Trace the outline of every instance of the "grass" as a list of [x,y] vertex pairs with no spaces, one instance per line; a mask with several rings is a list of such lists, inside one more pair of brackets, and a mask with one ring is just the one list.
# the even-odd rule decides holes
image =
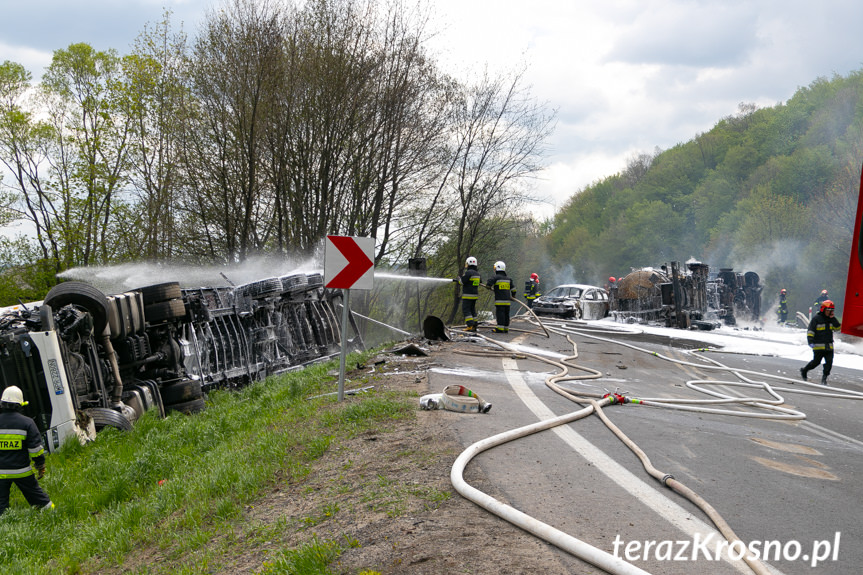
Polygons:
[[[231,522],[242,516],[244,508],[269,491],[276,481],[302,482],[314,463],[339,442],[371,429],[378,430],[386,421],[415,417],[415,397],[394,392],[372,392],[341,403],[330,393],[335,386],[332,361],[255,384],[239,391],[219,391],[209,394],[206,410],[193,416],[175,414],[163,419],[149,412],[128,432],[102,431],[95,442],[84,446],[72,442],[48,457],[48,472],[41,483],[57,506],[53,512],[32,509],[14,487],[10,508],[0,519],[0,562],[4,574],[93,573],[122,564],[125,558],[143,546],[163,550],[166,561],[177,561],[172,573],[207,573],[211,562],[218,561],[219,545],[230,547],[233,536]],[[267,573],[328,573],[326,566],[351,544],[345,541],[319,541],[315,539],[296,549],[278,549],[262,560],[261,569]],[[399,500],[385,480],[379,489],[382,500],[374,503],[397,509]],[[311,524],[338,513],[338,506],[322,508]],[[280,531],[297,528],[284,520],[268,528]],[[266,532],[247,534],[270,539]],[[166,572],[144,568],[140,572]],[[351,362],[363,359],[357,354]],[[432,500],[441,494],[428,494]]]

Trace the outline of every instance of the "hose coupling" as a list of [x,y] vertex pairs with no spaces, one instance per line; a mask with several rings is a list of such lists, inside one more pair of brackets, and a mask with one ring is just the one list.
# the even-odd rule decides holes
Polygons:
[[624,396],[620,394],[615,392],[616,393],[608,393],[602,397],[605,398],[611,398],[611,406],[618,403],[622,404],[629,403],[629,399]]
[[667,487],[667,481],[671,479],[675,479],[673,475],[669,474],[665,474],[661,480],[662,484]]

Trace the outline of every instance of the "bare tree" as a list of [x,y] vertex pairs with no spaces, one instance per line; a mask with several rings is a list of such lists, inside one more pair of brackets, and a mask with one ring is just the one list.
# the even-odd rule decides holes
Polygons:
[[[482,245],[502,239],[507,230],[502,228],[517,208],[530,198],[526,180],[540,170],[545,141],[553,128],[554,114],[532,99],[524,86],[522,73],[492,77],[485,73],[476,84],[465,87],[457,104],[457,114],[452,135],[456,165],[447,183],[456,194],[458,210],[451,234],[454,240],[454,267],[458,268],[468,255]],[[452,314],[456,309],[458,298],[454,298]]]
[[189,94],[183,82],[186,53],[186,38],[183,32],[173,33],[170,23],[170,12],[166,12],[162,21],[153,27],[146,26],[135,42],[133,53],[122,59],[124,76],[122,105],[123,111],[131,120],[130,161],[129,181],[136,195],[135,221],[118,239],[135,246],[140,256],[150,260],[168,260],[182,251],[183,228],[177,208],[182,184],[182,165],[180,158],[183,131],[188,119]]
[[264,157],[264,134],[269,115],[273,113],[274,98],[284,38],[282,12],[274,3],[249,0],[233,0],[221,11],[210,15],[203,31],[195,43],[190,71],[192,81],[191,90],[196,99],[196,114],[190,123],[183,151],[187,172],[186,218],[192,227],[201,226],[196,248],[207,256],[231,261],[244,259],[264,246],[269,233],[272,209],[271,197],[262,185],[261,168]]

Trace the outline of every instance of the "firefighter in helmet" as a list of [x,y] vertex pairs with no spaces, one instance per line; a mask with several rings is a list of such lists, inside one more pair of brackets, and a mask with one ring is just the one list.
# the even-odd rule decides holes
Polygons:
[[787,293],[786,289],[780,289],[779,299],[779,303],[777,313],[779,317],[778,322],[780,325],[784,325],[786,323],[788,314]]
[[477,332],[478,321],[476,317],[476,303],[479,296],[479,287],[482,282],[480,274],[478,271],[478,263],[475,257],[471,256],[466,258],[465,265],[465,269],[462,275],[452,280],[461,286],[461,304],[466,326],[464,331],[473,332]]
[[827,299],[821,303],[820,309],[811,320],[808,326],[807,335],[808,344],[813,351],[813,359],[799,370],[803,380],[807,380],[807,373],[818,366],[823,359],[824,363],[822,374],[821,385],[827,385],[827,379],[831,371],[834,355],[833,332],[840,330],[840,321],[834,316],[835,306],[831,300]]
[[824,288],[820,293],[818,297],[816,299],[813,305],[813,307],[819,308],[824,301],[828,300],[829,296],[828,295],[828,291]]
[[516,289],[513,287],[511,278],[506,275],[506,264],[502,261],[497,261],[494,265],[495,275],[488,280],[486,284],[489,288],[493,289],[495,297],[495,308],[497,325],[494,330],[497,333],[508,333],[510,320],[510,307],[512,299],[516,297]]
[[15,483],[30,505],[49,509],[54,507],[49,497],[40,486],[38,480],[45,475],[45,455],[41,435],[33,419],[24,415],[21,410],[25,404],[21,388],[13,385],[5,388],[0,399],[0,516],[9,506],[11,486]]
[[539,288],[539,278],[537,273],[532,273],[528,281],[525,282],[525,290],[524,295],[528,308],[532,308],[535,299],[541,295]]

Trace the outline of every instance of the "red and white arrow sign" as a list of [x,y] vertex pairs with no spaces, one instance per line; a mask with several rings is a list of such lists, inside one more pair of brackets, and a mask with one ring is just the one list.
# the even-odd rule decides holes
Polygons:
[[325,286],[329,288],[344,289],[373,289],[374,267],[373,263],[375,243],[374,238],[369,238],[328,235],[325,247],[324,278]]

